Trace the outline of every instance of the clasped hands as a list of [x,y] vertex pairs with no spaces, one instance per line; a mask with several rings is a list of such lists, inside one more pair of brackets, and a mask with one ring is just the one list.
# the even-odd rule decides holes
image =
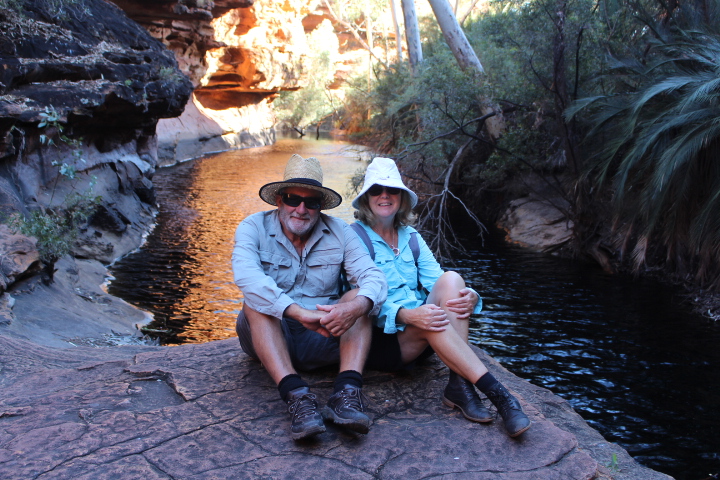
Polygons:
[[291,305],[286,312],[288,316],[297,320],[307,329],[314,331],[326,337],[338,337],[342,335],[353,326],[359,317],[368,313],[372,306],[372,302],[364,296],[358,296],[349,301],[330,305],[316,305],[317,310],[306,309],[296,304]]
[[[434,304],[425,304],[413,309],[402,309],[398,311],[396,323],[402,323],[414,326],[421,329],[431,331],[444,331],[450,322],[444,309]],[[466,319],[470,317],[479,299],[478,295],[472,290],[468,288],[464,288],[459,291],[460,295],[458,298],[447,300],[444,306],[447,310],[456,314],[456,318],[461,319]]]

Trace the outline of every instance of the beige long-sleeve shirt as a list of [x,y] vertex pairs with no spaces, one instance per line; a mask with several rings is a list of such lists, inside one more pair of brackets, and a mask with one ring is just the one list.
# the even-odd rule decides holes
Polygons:
[[248,306],[261,313],[280,318],[287,307],[294,303],[308,309],[315,309],[317,304],[325,305],[337,303],[340,294],[339,287],[341,268],[345,271],[350,284],[359,287],[358,294],[366,297],[374,303],[370,315],[376,315],[387,296],[387,287],[384,275],[371,259],[366,249],[352,229],[340,219],[321,214],[300,256],[283,232],[276,210],[253,214],[242,221],[236,231],[232,262],[235,283],[242,291]]

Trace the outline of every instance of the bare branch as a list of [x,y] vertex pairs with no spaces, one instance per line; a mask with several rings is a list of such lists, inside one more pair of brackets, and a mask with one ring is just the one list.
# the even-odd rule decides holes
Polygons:
[[421,219],[417,226],[419,230],[428,232],[430,240],[429,247],[440,261],[450,261],[452,251],[457,250],[467,252],[449,220],[448,203],[450,197],[457,200],[479,229],[481,237],[487,230],[482,223],[457,196],[450,191],[450,179],[458,162],[462,157],[466,149],[475,139],[469,138],[458,150],[445,171],[442,191],[429,197],[424,203]]

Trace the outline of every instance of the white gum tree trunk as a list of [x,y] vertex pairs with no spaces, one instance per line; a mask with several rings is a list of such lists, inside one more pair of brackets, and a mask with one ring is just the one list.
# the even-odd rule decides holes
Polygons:
[[403,51],[402,46],[403,42],[403,38],[399,23],[398,16],[399,7],[398,0],[390,0],[390,3],[394,28],[396,37],[397,59],[398,63],[402,62],[403,56]]
[[401,2],[404,16],[406,39],[408,47],[408,53],[411,69],[415,73],[423,60],[421,40],[420,39],[419,27],[415,5],[413,0],[402,0]]
[[452,8],[448,0],[428,0],[431,6],[446,41],[457,61],[460,67],[464,70],[473,70],[479,73],[485,73],[482,65],[474,51],[470,45],[455,16]]

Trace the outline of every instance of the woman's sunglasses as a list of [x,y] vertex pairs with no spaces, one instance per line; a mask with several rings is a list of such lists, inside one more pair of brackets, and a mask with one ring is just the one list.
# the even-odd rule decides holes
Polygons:
[[299,195],[287,193],[283,193],[281,197],[283,204],[292,207],[298,207],[302,203],[304,203],[307,209],[316,210],[320,208],[322,204],[323,197],[304,197]]
[[387,187],[377,184],[373,184],[366,192],[371,196],[378,196],[382,194],[383,190],[387,192],[388,195],[396,195],[401,192],[401,188],[391,187]]

